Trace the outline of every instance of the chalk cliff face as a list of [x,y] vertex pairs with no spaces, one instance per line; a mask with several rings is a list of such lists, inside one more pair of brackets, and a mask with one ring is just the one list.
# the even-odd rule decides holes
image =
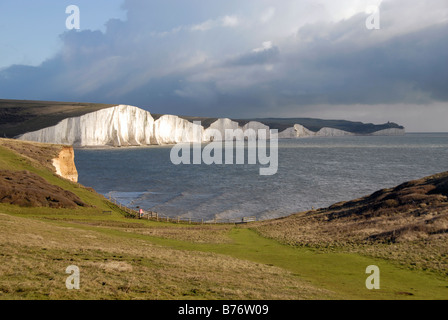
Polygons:
[[381,130],[373,133],[372,135],[377,135],[375,136],[383,135],[392,136],[396,136],[405,135],[406,133],[405,129],[393,128],[388,128],[390,129]]
[[[18,139],[39,142],[71,145],[76,147],[95,146],[125,146],[158,145],[197,142],[226,141],[252,139],[268,139],[275,137],[285,139],[312,137],[354,135],[352,133],[332,128],[322,128],[318,132],[314,132],[299,124],[274,135],[268,126],[260,122],[251,121],[241,127],[237,122],[227,118],[218,119],[207,128],[174,115],[165,115],[155,120],[149,112],[133,106],[120,105],[87,114],[79,117],[65,119],[54,126],[21,135]],[[391,135],[404,134],[404,129],[386,129],[373,134],[376,135]]]
[[299,124],[295,124],[294,127],[286,129],[278,134],[278,138],[283,139],[302,138],[311,137],[338,136],[355,135],[349,132],[337,129],[331,128],[321,128],[318,132],[314,132],[310,130]]
[[74,158],[74,152],[73,147],[69,146],[62,146],[61,150],[56,158],[52,159],[52,163],[56,171],[56,173],[62,177],[74,182],[78,182],[78,173],[75,165]]
[[[204,130],[203,142],[218,141],[234,141],[232,140],[241,141],[255,139],[270,139],[270,128],[262,123],[255,121],[251,121],[241,127],[238,123],[227,118],[219,119],[210,125],[210,127]],[[232,131],[225,131],[230,130]]]
[[227,118],[222,118],[224,119],[219,119],[210,125],[211,126],[204,131],[204,136],[203,141],[228,141],[236,139],[237,140],[243,140],[244,138],[243,132],[236,132],[235,137],[225,130],[236,130],[241,129],[238,123]]
[[135,107],[122,105],[101,110],[78,117],[65,119],[55,126],[22,135],[18,139],[45,143],[66,144],[76,146],[134,146],[150,144],[153,133],[154,120],[149,112]]
[[278,139],[290,139],[297,138],[297,132],[294,127],[290,127],[292,128],[288,128],[283,131],[278,133],[277,136]]
[[[245,134],[249,139],[253,138],[258,139],[270,139],[270,128],[262,123],[256,121],[252,121],[243,126],[243,130]],[[259,132],[263,132],[263,136],[261,137]]]
[[160,118],[154,122],[152,144],[158,145],[169,144],[185,143],[190,142],[202,142],[203,131],[204,131],[203,127],[176,116],[170,115],[165,115]]
[[319,130],[319,131],[314,134],[317,136],[325,136],[329,137],[338,136],[343,136],[354,135],[353,133],[337,129],[333,128],[328,128],[326,127]]
[[300,138],[301,137],[305,137],[314,136],[315,134],[314,132],[310,130],[299,124],[295,124],[294,127],[295,132],[296,130],[296,137]]

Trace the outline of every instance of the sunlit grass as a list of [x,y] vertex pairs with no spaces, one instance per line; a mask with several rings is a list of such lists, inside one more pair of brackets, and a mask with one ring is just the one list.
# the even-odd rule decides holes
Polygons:
[[[296,247],[263,236],[251,229],[258,224],[243,227],[228,225],[195,225],[132,219],[102,196],[68,180],[62,179],[46,168],[5,148],[0,147],[0,168],[13,171],[28,170],[37,174],[48,181],[74,193],[91,206],[72,209],[26,208],[0,203],[0,299],[448,299],[448,279],[432,272],[411,269],[408,264],[400,266],[368,251],[349,252],[342,247],[333,249]],[[81,290],[67,290],[65,286],[66,267],[70,265],[77,265],[81,271]],[[368,265],[376,265],[380,268],[381,290],[367,290],[365,286],[366,275],[365,270]],[[381,250],[381,245],[369,247],[370,251]]]

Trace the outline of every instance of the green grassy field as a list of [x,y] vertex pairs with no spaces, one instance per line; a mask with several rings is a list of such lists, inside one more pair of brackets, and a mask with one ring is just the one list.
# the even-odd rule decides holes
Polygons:
[[[432,272],[412,269],[387,260],[374,258],[358,253],[349,253],[336,249],[332,251],[290,246],[262,236],[252,229],[251,223],[245,226],[225,225],[200,225],[180,224],[142,220],[126,217],[124,212],[101,196],[77,184],[58,177],[50,171],[4,147],[0,147],[0,168],[13,171],[28,170],[40,175],[50,182],[74,193],[94,207],[81,207],[73,209],[27,208],[0,203],[0,299],[258,299],[280,299],[284,300],[313,299],[448,299],[448,277]],[[80,290],[69,290],[65,287],[66,269],[70,265],[77,265],[80,269]],[[368,276],[365,272],[368,265],[377,265],[380,269],[380,290],[368,290],[364,284]]]
[[[2,231],[1,254],[3,259],[13,255],[6,250],[11,245],[8,236],[15,240],[14,252],[25,260],[18,267],[16,263],[8,268],[19,268],[12,273],[1,270],[0,283],[9,283],[6,293],[4,285],[0,289],[0,298],[60,298],[127,299],[131,298],[148,299],[177,299],[181,298],[206,299],[446,299],[448,292],[448,280],[434,273],[408,269],[380,259],[375,259],[358,254],[350,254],[339,252],[322,252],[318,250],[290,247],[260,236],[249,228],[206,226],[198,233],[205,232],[214,235],[204,238],[197,235],[197,226],[126,219],[115,213],[107,216],[100,214],[75,214],[24,212],[15,212],[4,206],[0,206],[0,212],[10,212],[1,218],[2,226],[6,220],[11,228]],[[84,276],[80,292],[68,292],[64,285],[64,268],[71,264],[79,265]],[[370,265],[377,265],[380,269],[381,290],[368,290],[365,286],[365,268]],[[51,288],[41,285],[50,279],[58,279]],[[119,288],[122,283],[128,284],[127,293],[120,292]],[[99,282],[109,283],[108,289],[98,289]],[[13,261],[4,261],[3,269]],[[159,232],[158,236],[149,235],[152,232]],[[60,265],[57,269],[54,264],[55,260]],[[22,288],[24,283],[28,284],[26,290]],[[108,271],[106,262],[112,265]],[[31,275],[41,269],[41,273]],[[170,231],[164,235],[164,229]],[[22,268],[23,264],[31,267]],[[154,274],[160,275],[155,280]]]

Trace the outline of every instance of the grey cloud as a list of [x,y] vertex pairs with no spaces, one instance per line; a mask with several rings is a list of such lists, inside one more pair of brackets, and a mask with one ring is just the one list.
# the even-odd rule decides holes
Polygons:
[[[310,105],[325,104],[329,105],[401,103],[422,104],[438,101],[447,101],[448,67],[448,43],[445,36],[448,32],[448,25],[444,24],[430,27],[410,34],[400,35],[379,43],[357,45],[358,39],[368,37],[370,31],[358,27],[364,23],[365,16],[361,15],[333,26],[328,24],[327,31],[320,25],[308,26],[307,35],[312,38],[305,43],[299,41],[297,46],[278,56],[272,72],[263,72],[262,65],[257,72],[235,67],[249,65],[256,66],[258,62],[266,62],[262,59],[258,60],[250,55],[228,62],[226,70],[218,69],[205,71],[215,75],[210,81],[214,82],[216,86],[210,86],[209,82],[202,83],[216,95],[217,105],[226,107],[227,111],[233,114],[243,111],[253,114],[274,108],[278,109],[295,104],[298,110]],[[220,84],[226,79],[247,78],[254,84],[241,87],[235,86],[230,92],[228,87],[220,88]],[[355,36],[340,40],[350,33]],[[194,85],[197,89],[201,84],[195,81]],[[356,25],[359,31],[353,31]],[[200,104],[200,98],[194,101]],[[188,87],[188,80],[184,85]]]
[[[82,101],[131,104],[148,108],[151,112],[212,116],[273,116],[284,111],[300,115],[300,111],[319,105],[368,105],[406,103],[419,104],[448,101],[448,38],[448,23],[444,22],[410,30],[400,25],[398,33],[391,18],[399,14],[397,5],[387,2],[382,9],[382,30],[366,30],[365,25],[366,14],[360,14],[336,23],[323,22],[306,25],[300,28],[294,37],[263,38],[273,41],[277,45],[257,52],[251,50],[259,43],[260,36],[250,44],[254,32],[267,32],[255,28],[246,27],[236,31],[232,28],[219,28],[205,32],[191,32],[184,30],[162,37],[154,37],[151,33],[171,30],[174,22],[187,25],[204,22],[209,18],[205,11],[194,22],[183,14],[194,7],[175,12],[172,23],[159,22],[153,2],[127,1],[128,21],[110,20],[105,33],[95,31],[69,32],[62,35],[63,47],[61,52],[38,67],[14,66],[0,71],[0,95],[5,98]],[[223,8],[215,9],[212,18],[223,17]],[[232,5],[227,5],[225,13],[232,14]]]
[[279,61],[280,55],[280,49],[276,46],[271,47],[271,48],[259,51],[255,51],[241,55],[235,58],[230,59],[223,64],[224,67],[233,67],[244,66],[257,65],[270,64]]

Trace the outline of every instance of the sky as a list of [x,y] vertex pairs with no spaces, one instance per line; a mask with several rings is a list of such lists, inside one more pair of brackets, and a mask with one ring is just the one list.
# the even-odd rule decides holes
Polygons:
[[[448,132],[448,0],[244,0],[94,0],[67,1],[59,0],[1,0],[0,5],[0,99],[13,99],[91,102],[134,105],[154,113],[234,118],[287,117],[310,117],[326,119],[342,119],[378,123],[392,121],[405,126],[409,132]],[[65,10],[70,4],[79,7],[80,30],[66,28],[66,20],[72,15]]]

